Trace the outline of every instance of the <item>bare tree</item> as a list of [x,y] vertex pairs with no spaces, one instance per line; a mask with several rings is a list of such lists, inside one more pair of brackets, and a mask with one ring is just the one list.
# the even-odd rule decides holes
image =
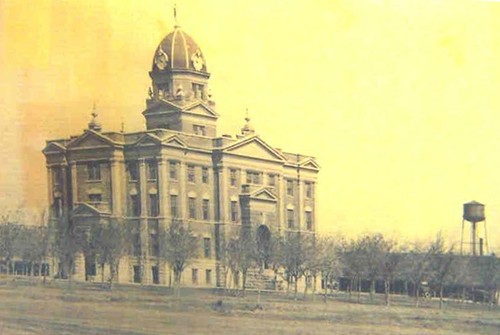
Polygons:
[[489,256],[477,257],[474,262],[476,270],[480,277],[480,283],[485,289],[488,293],[488,300],[489,308],[492,309],[495,303],[498,291],[500,287],[500,259],[493,255]]
[[339,247],[336,240],[332,237],[319,237],[316,241],[316,252],[318,259],[318,269],[321,275],[323,284],[324,294],[324,300],[326,303],[328,292],[328,287],[334,284],[333,281],[337,279],[341,274],[341,262],[339,254]]
[[406,255],[405,264],[406,270],[405,275],[409,281],[413,283],[415,302],[415,307],[419,308],[420,300],[420,292],[422,287],[422,283],[430,278],[432,272],[431,261],[437,250],[436,249],[438,246],[435,241],[429,244],[424,244],[416,242]]
[[386,240],[382,247],[382,256],[380,266],[380,270],[381,276],[384,282],[384,286],[385,302],[386,306],[390,306],[390,296],[391,284],[397,276],[399,268],[400,263],[403,257],[402,251],[397,249],[397,242],[394,240]]
[[13,270],[12,261],[15,255],[16,251],[16,241],[19,237],[21,227],[18,222],[19,216],[19,210],[14,211],[9,211],[0,215],[0,257],[2,257],[7,267],[7,273],[12,274]]
[[298,285],[298,281],[303,277],[307,270],[307,260],[309,259],[314,247],[314,239],[310,236],[306,236],[295,232],[291,232],[282,240],[281,262],[280,262],[285,271],[287,282],[293,281],[294,285],[294,299],[297,299]]
[[185,227],[180,220],[173,220],[169,227],[162,233],[161,255],[167,262],[174,273],[174,287],[176,295],[179,296],[180,292],[180,283],[182,274],[189,262],[198,256],[199,243],[189,228]]
[[364,257],[365,253],[364,249],[364,244],[359,242],[362,240],[358,238],[357,240],[353,239],[349,241],[343,241],[342,246],[341,244],[342,252],[341,256],[343,267],[344,273],[350,280],[349,284],[348,293],[349,300],[351,299],[351,295],[352,289],[356,282],[357,292],[357,299],[358,303],[360,302],[361,280],[362,273],[365,269],[365,259]]
[[430,281],[436,286],[439,293],[439,308],[442,309],[443,307],[443,289],[446,283],[449,283],[453,276],[454,267],[456,259],[456,255],[453,254],[453,246],[446,248],[441,234],[438,234],[436,238],[432,244],[433,254],[431,259],[430,270],[431,270],[430,277]]
[[64,215],[58,219],[55,234],[54,246],[55,254],[59,260],[62,266],[58,274],[62,277],[68,276],[68,286],[71,287],[76,257],[78,253],[82,251],[82,247],[81,242],[86,239],[82,236],[82,232],[75,228],[72,222],[66,219]]
[[109,288],[111,290],[117,275],[120,258],[127,253],[127,230],[123,220],[115,219],[111,219],[109,222],[99,227],[95,227],[95,254],[101,266],[101,271],[104,272],[104,264],[108,264],[110,269]]
[[382,234],[378,233],[362,236],[358,241],[358,249],[361,255],[361,261],[363,264],[363,272],[365,276],[370,282],[370,301],[372,301],[375,293],[375,284],[376,280],[379,276],[381,268],[381,263],[383,262],[386,243]]
[[249,269],[256,265],[256,259],[258,258],[256,255],[256,243],[252,233],[249,229],[244,228],[237,237],[230,239],[227,244],[226,253],[229,261],[229,265],[234,276],[239,276],[240,272],[242,276],[242,295],[245,295],[247,276]]

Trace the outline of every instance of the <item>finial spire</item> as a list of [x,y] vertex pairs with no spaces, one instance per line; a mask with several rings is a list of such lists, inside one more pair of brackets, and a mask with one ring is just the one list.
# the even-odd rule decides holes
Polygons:
[[94,100],[92,112],[91,114],[92,118],[88,125],[88,128],[95,131],[101,131],[102,128],[101,125],[97,119],[98,115],[96,108],[96,104]]
[[246,109],[245,116],[245,120],[246,122],[244,126],[241,130],[241,134],[244,136],[251,135],[255,133],[255,129],[253,127],[250,122],[251,120],[249,116],[249,111],[247,107]]
[[175,27],[178,27],[177,12],[177,4],[178,3],[174,2],[173,10],[174,20]]

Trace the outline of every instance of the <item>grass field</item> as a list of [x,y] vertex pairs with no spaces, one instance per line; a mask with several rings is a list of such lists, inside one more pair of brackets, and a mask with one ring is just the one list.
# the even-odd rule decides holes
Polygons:
[[209,290],[182,289],[180,299],[174,298],[169,288],[129,286],[116,286],[113,291],[101,290],[98,285],[76,284],[70,291],[65,283],[50,283],[44,286],[39,282],[33,283],[3,278],[0,282],[0,334],[113,334],[128,335],[151,334],[323,334],[479,334],[500,335],[500,309],[488,310],[482,305],[449,303],[444,310],[438,310],[436,301],[426,301],[420,309],[412,308],[412,301],[406,297],[393,297],[394,305],[390,307],[381,306],[382,297],[377,297],[379,305],[369,303],[365,295],[361,304],[348,302],[343,294],[330,298],[325,304],[320,296],[314,302],[311,297],[294,301],[292,297],[275,294],[262,294],[261,308],[257,308],[257,294],[249,293],[245,298],[220,295]]

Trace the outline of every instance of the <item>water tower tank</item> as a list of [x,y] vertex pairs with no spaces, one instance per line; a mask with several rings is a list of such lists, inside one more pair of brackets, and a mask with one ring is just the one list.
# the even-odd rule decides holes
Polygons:
[[473,222],[473,223],[480,222],[485,220],[484,207],[484,205],[480,203],[475,201],[470,201],[472,202],[465,203],[463,206],[463,217],[466,221]]

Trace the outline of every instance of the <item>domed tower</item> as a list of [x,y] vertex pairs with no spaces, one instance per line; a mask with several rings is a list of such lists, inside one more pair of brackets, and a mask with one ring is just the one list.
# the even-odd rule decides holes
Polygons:
[[196,42],[176,25],[173,31],[164,37],[154,52],[152,69],[149,73],[152,80],[152,86],[149,91],[149,96],[146,101],[147,107],[143,113],[146,119],[147,129],[168,129],[212,137],[216,137],[216,121],[218,116],[214,109],[215,105],[208,90],[208,80],[210,76],[208,72],[204,55]]

